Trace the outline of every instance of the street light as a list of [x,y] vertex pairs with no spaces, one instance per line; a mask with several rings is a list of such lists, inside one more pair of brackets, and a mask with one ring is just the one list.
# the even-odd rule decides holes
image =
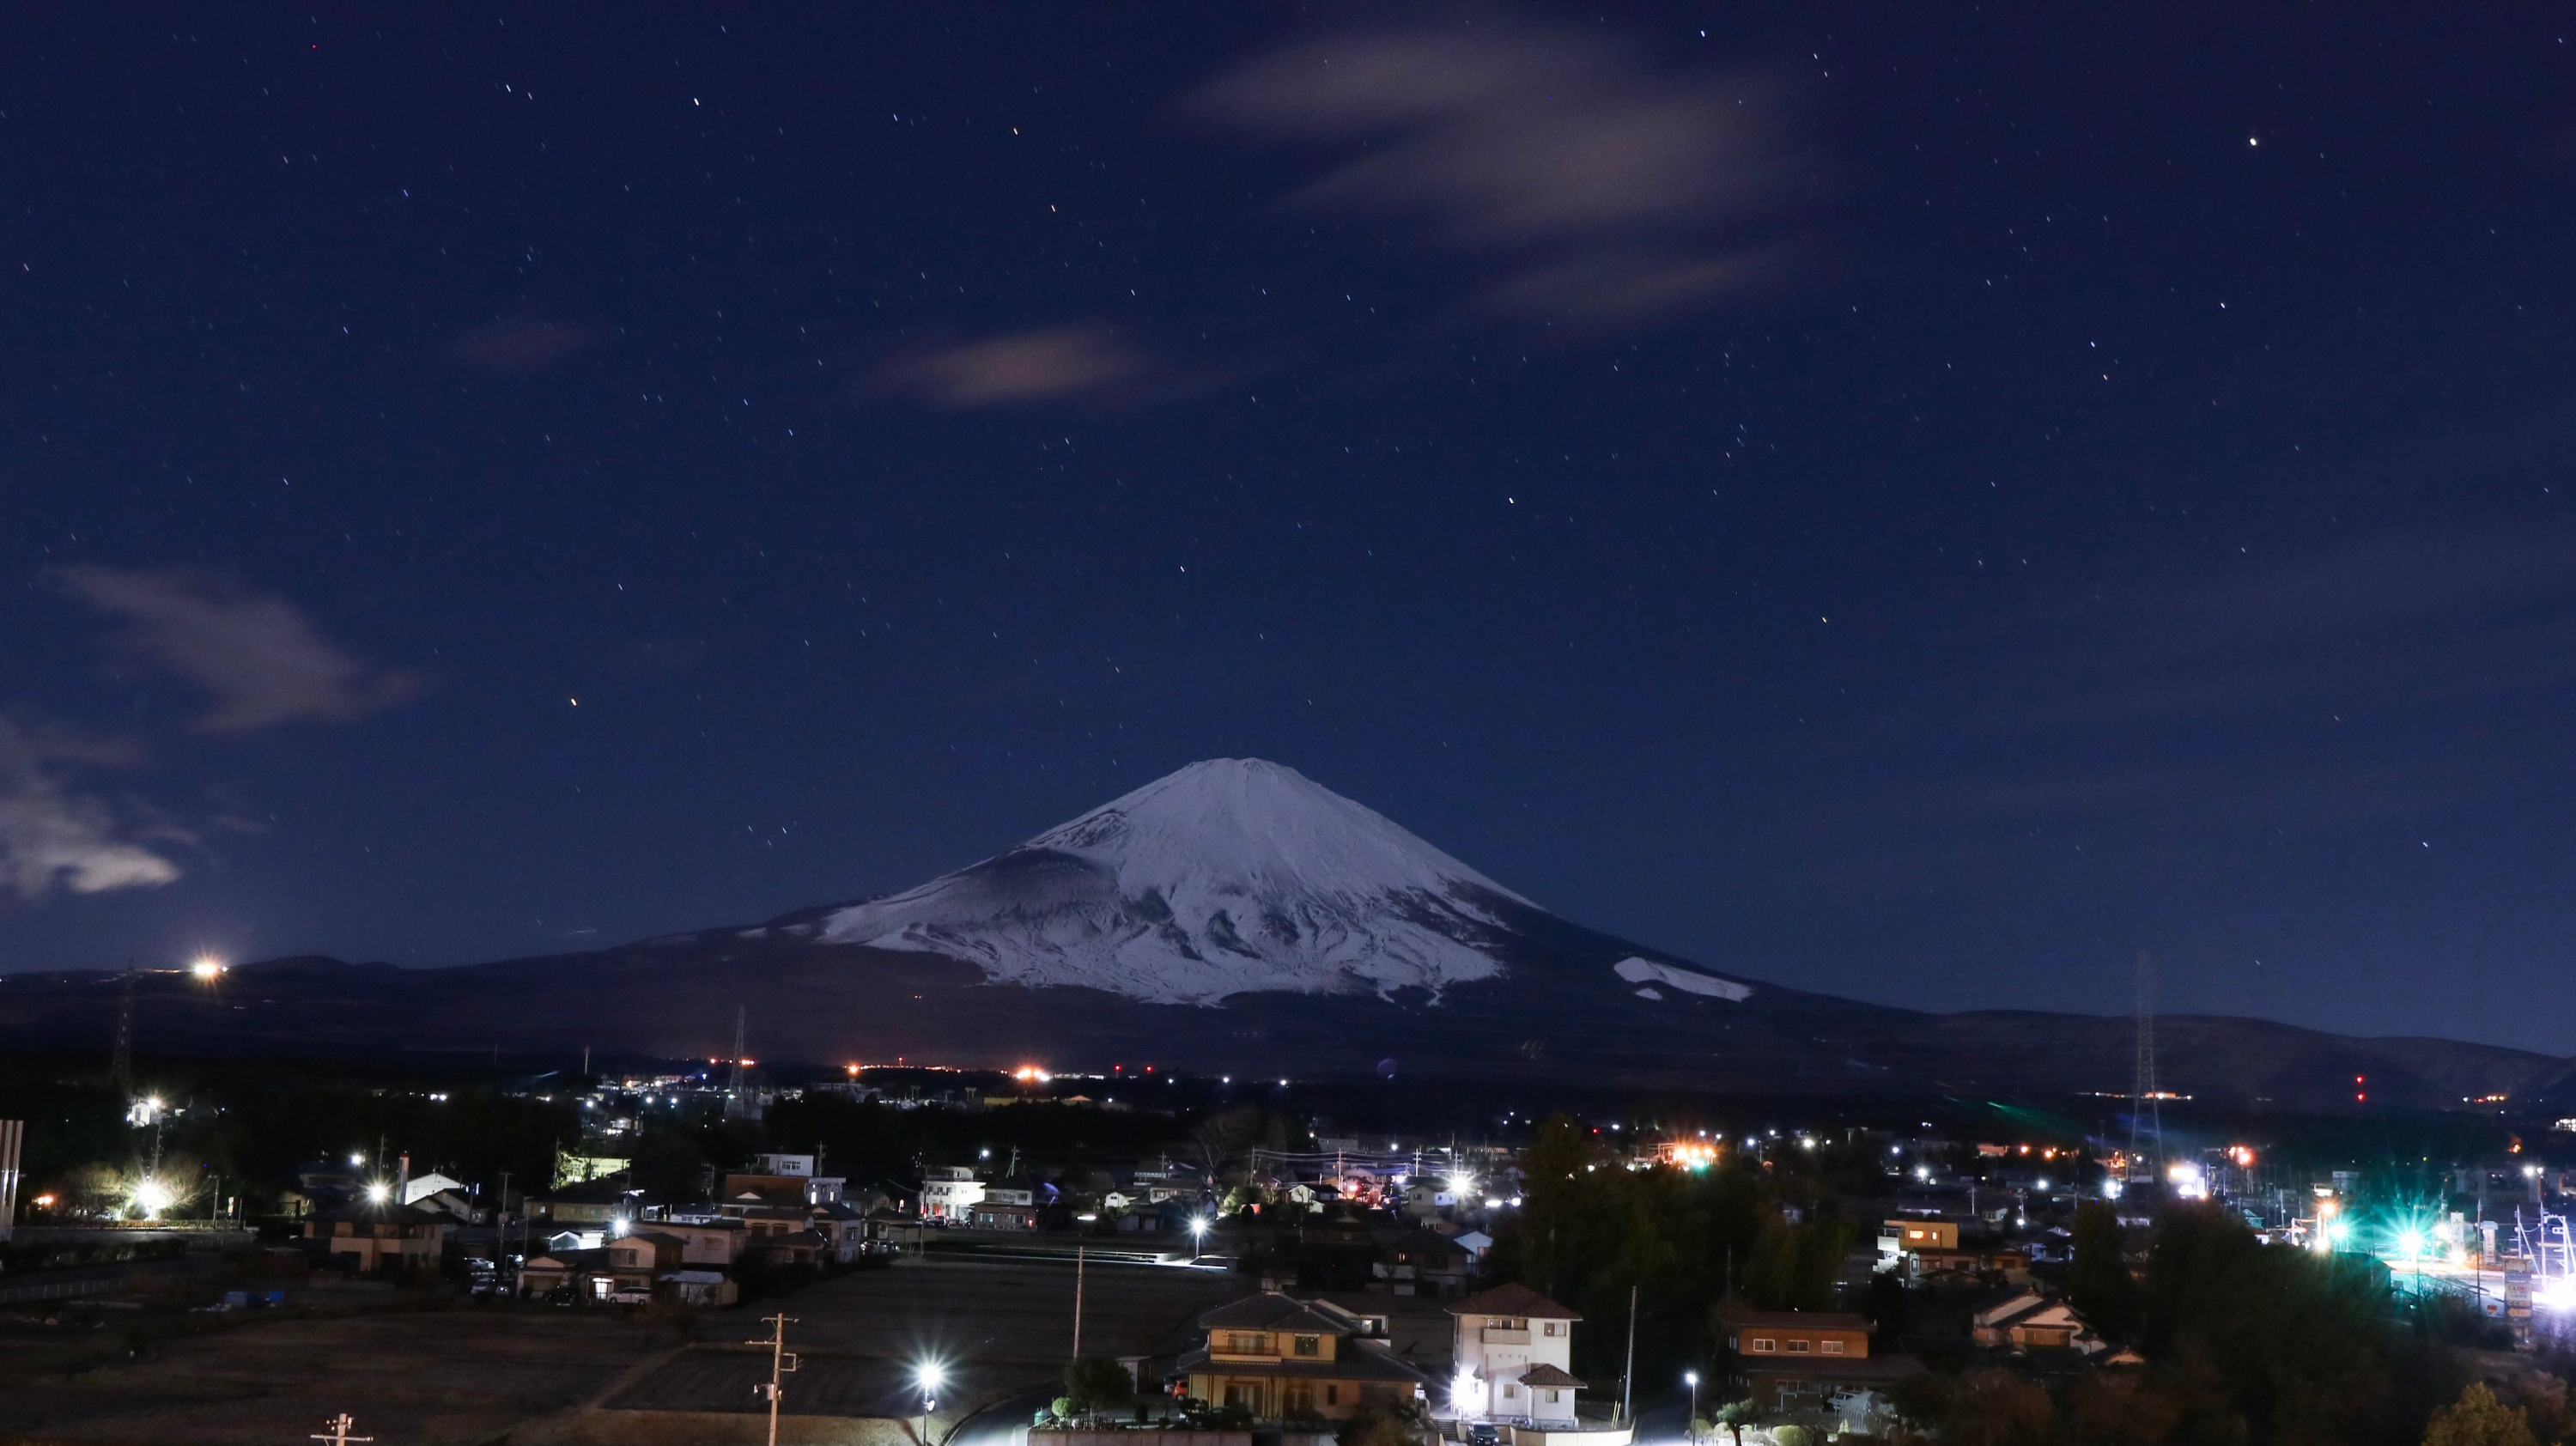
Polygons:
[[1686,1435],[1691,1441],[1696,1442],[1697,1413],[1696,1408],[1697,1390],[1700,1379],[1699,1374],[1695,1370],[1685,1372],[1684,1379],[1690,1391],[1690,1405],[1689,1414],[1686,1420]]
[[1205,1236],[1209,1228],[1209,1220],[1203,1216],[1192,1217],[1189,1228],[1193,1238],[1193,1251],[1192,1264],[1198,1263]]
[[927,1422],[937,1405],[937,1393],[945,1378],[943,1367],[934,1361],[924,1363],[916,1369],[915,1379],[921,1394],[921,1425],[917,1434],[922,1446],[928,1446]]

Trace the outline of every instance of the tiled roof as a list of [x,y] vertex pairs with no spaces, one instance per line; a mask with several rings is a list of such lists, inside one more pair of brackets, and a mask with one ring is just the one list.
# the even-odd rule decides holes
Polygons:
[[1197,1324],[1204,1329],[1259,1329],[1305,1331],[1343,1335],[1353,1329],[1351,1320],[1338,1320],[1280,1293],[1263,1293],[1220,1305],[1200,1316]]
[[1583,1319],[1578,1313],[1543,1296],[1526,1286],[1515,1283],[1495,1287],[1450,1304],[1446,1309],[1453,1315],[1493,1315],[1568,1320]]
[[1542,1363],[1527,1369],[1518,1379],[1522,1384],[1534,1387],[1584,1389],[1586,1383],[1552,1364]]

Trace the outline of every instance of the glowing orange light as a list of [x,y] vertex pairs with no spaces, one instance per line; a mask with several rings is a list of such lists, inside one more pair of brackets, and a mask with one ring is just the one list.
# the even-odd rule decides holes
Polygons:
[[40,1194],[34,1198],[33,1203],[38,1209],[49,1209],[56,1203],[56,1197],[51,1194]]

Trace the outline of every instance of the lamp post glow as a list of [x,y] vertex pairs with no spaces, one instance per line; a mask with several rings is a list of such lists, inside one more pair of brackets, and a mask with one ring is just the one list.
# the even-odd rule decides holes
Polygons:
[[1686,1435],[1691,1442],[1696,1442],[1697,1418],[1696,1404],[1698,1387],[1700,1379],[1699,1375],[1695,1370],[1685,1372],[1684,1379],[1690,1391],[1690,1401],[1689,1414],[1686,1420]]
[[936,1362],[925,1362],[915,1371],[916,1382],[921,1394],[920,1426],[916,1437],[922,1446],[928,1446],[927,1425],[929,1417],[937,1408],[937,1393],[944,1381],[944,1369]]
[[1198,1263],[1203,1245],[1204,1238],[1209,1228],[1209,1222],[1205,1216],[1199,1216],[1192,1219],[1189,1226],[1193,1239],[1193,1252],[1192,1261],[1194,1265]]

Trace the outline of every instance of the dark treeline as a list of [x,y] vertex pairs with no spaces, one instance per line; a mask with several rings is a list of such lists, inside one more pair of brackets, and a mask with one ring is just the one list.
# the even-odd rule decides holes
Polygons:
[[1666,1168],[1631,1170],[1594,1129],[1560,1114],[1543,1123],[1523,1159],[1523,1205],[1502,1228],[1487,1270],[1494,1278],[1521,1282],[1581,1313],[1587,1323],[1575,1336],[1577,1374],[1591,1381],[1616,1381],[1624,1363],[1631,1290],[1637,1300],[1637,1368],[1641,1380],[1662,1383],[1715,1356],[1717,1305],[1731,1295],[1761,1309],[1836,1309],[1836,1278],[1855,1237],[1839,1208],[1836,1176],[1862,1168],[1878,1172],[1873,1146],[1826,1144],[1766,1169],[1732,1162],[1702,1173]]

